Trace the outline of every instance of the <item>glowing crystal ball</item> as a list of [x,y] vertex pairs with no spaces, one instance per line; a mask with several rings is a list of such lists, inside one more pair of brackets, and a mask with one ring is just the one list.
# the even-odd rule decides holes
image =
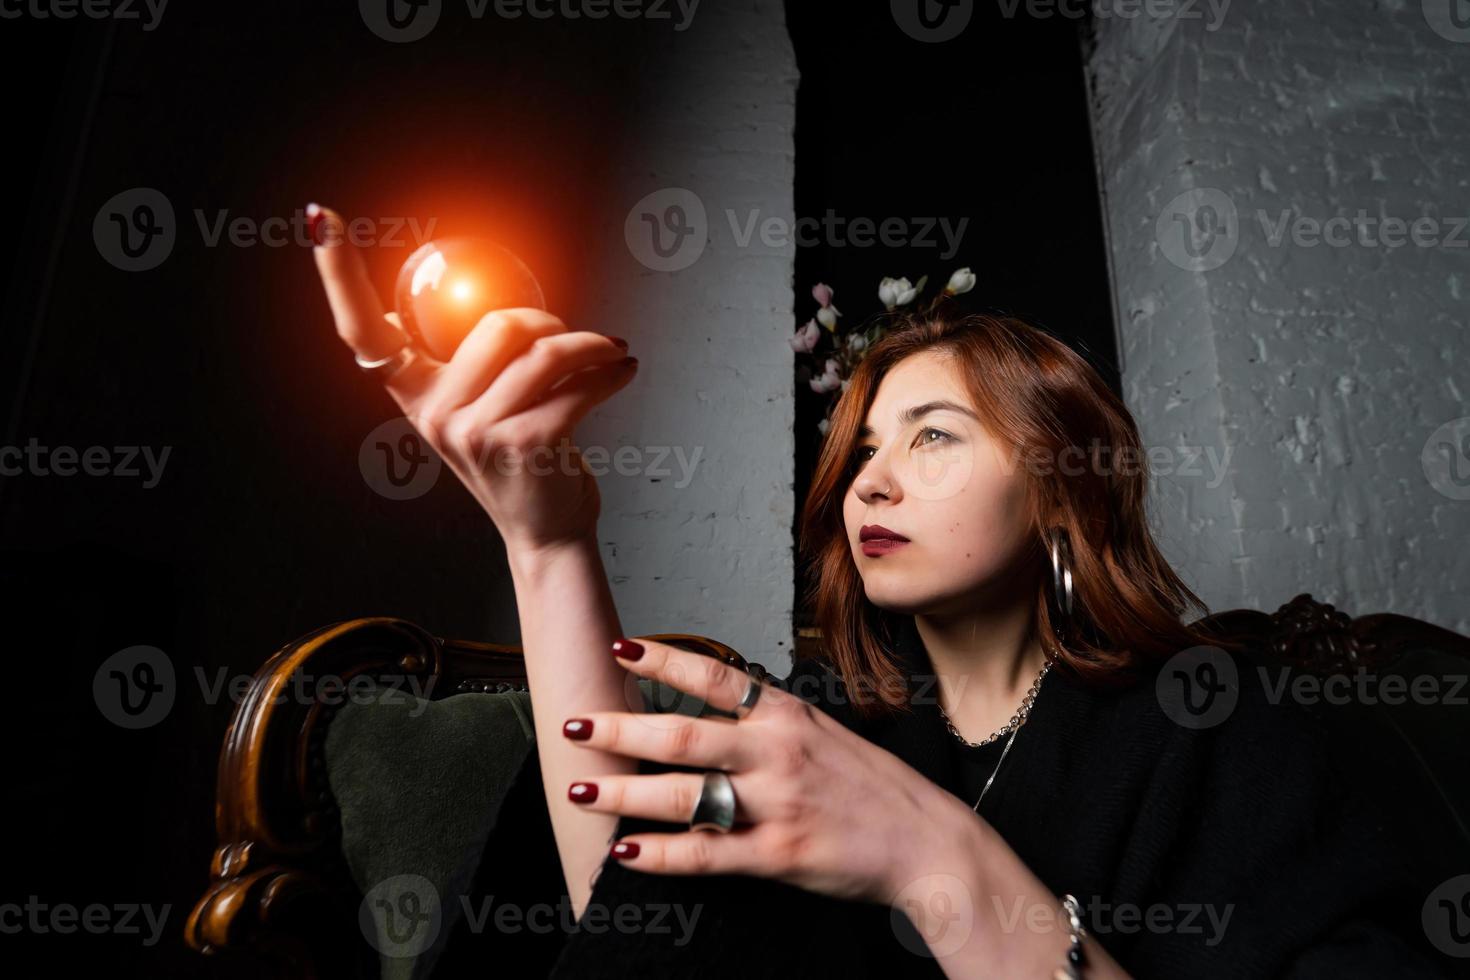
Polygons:
[[395,290],[395,303],[401,322],[416,344],[437,358],[446,362],[483,316],[494,310],[522,307],[546,308],[542,289],[528,267],[510,251],[490,241],[473,238],[452,238],[432,241],[415,251],[400,269]]

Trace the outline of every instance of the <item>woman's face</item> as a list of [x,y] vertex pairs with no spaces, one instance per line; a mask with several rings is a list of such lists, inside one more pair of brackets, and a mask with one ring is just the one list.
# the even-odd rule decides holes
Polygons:
[[[1024,474],[1008,450],[983,427],[950,356],[928,351],[907,357],[892,368],[880,384],[855,451],[855,477],[844,499],[844,521],[849,545],[870,602],[894,613],[936,615],[961,612],[1013,592],[1019,585],[1012,572],[1030,542],[1031,531],[1024,510]],[[877,526],[909,539],[904,543],[861,540],[863,530]]]

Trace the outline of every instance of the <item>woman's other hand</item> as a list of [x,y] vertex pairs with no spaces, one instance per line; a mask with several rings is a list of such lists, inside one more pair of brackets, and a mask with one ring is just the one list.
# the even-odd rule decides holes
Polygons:
[[[494,310],[483,317],[446,363],[421,351],[383,382],[409,421],[465,485],[492,520],[512,553],[538,552],[593,535],[600,510],[600,492],[572,439],[574,428],[591,409],[627,384],[636,372],[636,359],[626,356],[627,342],[590,331],[570,330],[560,319],[537,308]],[[409,339],[394,314],[384,312],[359,250],[342,233],[342,217],[331,210],[311,204],[307,210],[315,243],[313,253],[341,339],[364,360],[380,360],[400,350]]]
[[[888,751],[868,741],[793,693],[765,684],[751,712],[738,721],[673,713],[590,712],[571,720],[562,733],[577,746],[675,765],[727,771],[736,796],[735,828],[726,834],[703,831],[630,834],[615,844],[610,854],[636,870],[671,875],[746,874],[771,878],[834,897],[895,905],[904,901],[925,876],[955,868],[949,847],[966,843],[980,819],[960,801]],[[669,772],[589,778],[569,785],[566,793],[584,809],[676,823],[687,823],[704,781],[700,773]],[[656,680],[728,712],[738,704],[748,685],[748,674],[718,660],[648,640],[621,641],[619,650],[644,649],[635,659],[618,658],[631,673]]]

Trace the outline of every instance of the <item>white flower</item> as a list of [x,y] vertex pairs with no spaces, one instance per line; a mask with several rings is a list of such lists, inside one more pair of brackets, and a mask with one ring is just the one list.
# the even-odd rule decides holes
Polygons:
[[844,394],[847,391],[851,382],[850,379],[843,379],[841,382],[841,389]]
[[816,321],[809,321],[788,339],[795,352],[809,352],[814,349],[820,337],[820,329]]
[[833,290],[827,284],[819,283],[813,287],[812,292],[813,297],[818,303],[820,307],[827,307],[831,306],[833,295]]
[[820,420],[817,426],[821,435],[825,436],[830,428],[830,420],[825,418]]
[[895,278],[885,277],[880,283],[878,294],[886,309],[890,310],[909,303],[916,297],[918,290],[914,288],[907,278]]
[[965,267],[953,272],[944,290],[947,295],[959,295],[969,291],[976,285],[976,277],[970,267]]
[[835,307],[825,306],[819,309],[816,314],[816,320],[830,332],[834,330],[837,323],[838,312]]
[[848,347],[855,352],[864,350],[867,345],[867,339],[864,334],[855,333],[848,336]]
[[838,372],[838,361],[829,358],[825,363],[824,373],[820,376],[811,378],[809,383],[813,391],[817,393],[825,393],[837,389],[840,385],[842,380]]
[[829,392],[839,387],[841,379],[834,375],[824,375],[811,378],[809,382],[811,389],[815,392],[820,394]]

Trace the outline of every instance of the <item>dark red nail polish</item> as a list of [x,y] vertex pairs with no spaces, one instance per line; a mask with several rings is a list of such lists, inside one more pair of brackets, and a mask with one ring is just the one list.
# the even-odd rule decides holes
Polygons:
[[598,787],[596,783],[584,782],[576,782],[569,785],[568,796],[571,801],[584,804],[595,802],[598,797]]
[[644,647],[635,641],[625,638],[621,638],[614,641],[612,645],[612,650],[615,655],[625,660],[634,661],[640,659],[644,652]]
[[308,224],[308,234],[314,246],[324,244],[321,234],[325,213],[318,204],[312,203],[306,206],[305,213]]
[[640,847],[637,842],[618,842],[613,845],[610,851],[611,856],[620,860],[635,858],[639,855]]
[[563,728],[563,734],[568,738],[575,740],[585,740],[591,737],[593,724],[591,720],[578,718],[565,721]]
[[609,335],[604,335],[622,349],[626,351],[629,347],[629,344],[627,340],[620,337]]

